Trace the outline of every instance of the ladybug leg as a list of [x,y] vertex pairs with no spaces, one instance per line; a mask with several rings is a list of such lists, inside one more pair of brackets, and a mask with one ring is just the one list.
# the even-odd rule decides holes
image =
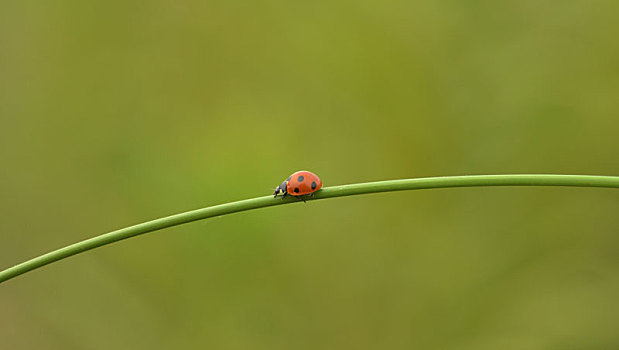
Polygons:
[[287,193],[288,192],[283,192],[282,200],[286,197]]

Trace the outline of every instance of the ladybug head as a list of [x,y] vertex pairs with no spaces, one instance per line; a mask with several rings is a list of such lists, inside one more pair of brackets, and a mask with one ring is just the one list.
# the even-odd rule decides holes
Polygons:
[[280,193],[282,193],[285,195],[287,192],[287,188],[288,180],[285,181],[277,187],[275,189],[274,193],[274,197],[278,197],[276,196]]

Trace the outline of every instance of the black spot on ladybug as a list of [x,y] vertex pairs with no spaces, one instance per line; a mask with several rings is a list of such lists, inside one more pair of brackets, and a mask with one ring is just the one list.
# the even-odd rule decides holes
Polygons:
[[316,182],[314,182],[316,181],[312,182],[311,187],[312,190],[315,190],[317,186]]
[[297,193],[299,192],[299,188],[297,187],[298,188],[294,188],[294,192]]
[[304,181],[304,176],[300,175],[302,176],[299,176],[297,180],[300,182]]

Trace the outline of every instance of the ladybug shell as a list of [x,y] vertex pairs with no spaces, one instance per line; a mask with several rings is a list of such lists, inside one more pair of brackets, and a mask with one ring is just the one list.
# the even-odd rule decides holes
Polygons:
[[322,187],[322,183],[319,177],[315,174],[311,172],[307,171],[299,171],[292,174],[289,179],[287,185],[287,191],[289,195],[296,196],[306,195],[314,192],[318,190]]

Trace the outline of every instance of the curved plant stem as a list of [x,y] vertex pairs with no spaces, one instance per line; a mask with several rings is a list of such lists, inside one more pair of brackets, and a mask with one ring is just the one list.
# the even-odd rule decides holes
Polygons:
[[[619,177],[611,176],[565,175],[530,174],[532,175],[481,175],[437,177],[394,180],[334,186],[322,189],[306,200],[313,200],[382,192],[422,189],[457,187],[490,186],[562,186],[619,188]],[[0,283],[43,266],[92,249],[142,234],[190,222],[237,212],[285,204],[300,203],[298,199],[289,197],[283,200],[272,196],[264,196],[207,207],[161,218],[124,228],[81,241],[34,258],[4,270],[0,272]]]

